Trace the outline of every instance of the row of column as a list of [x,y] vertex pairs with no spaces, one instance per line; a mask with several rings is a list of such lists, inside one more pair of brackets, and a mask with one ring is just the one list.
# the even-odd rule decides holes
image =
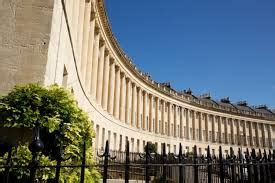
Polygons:
[[[146,130],[153,133],[201,141],[209,141],[228,144],[228,143],[241,145],[271,146],[271,126],[260,123],[248,122],[220,117],[201,113],[178,106],[164,100],[150,93],[143,89],[130,79],[130,77],[122,70],[120,65],[116,62],[114,57],[109,52],[103,37],[98,26],[93,1],[85,0],[77,0],[67,6],[73,8],[70,18],[72,23],[73,33],[73,40],[76,46],[76,56],[79,61],[78,66],[81,74],[81,78],[88,92],[102,107],[116,118],[123,122],[139,129]],[[266,131],[268,137],[266,141]]]
[[[186,139],[203,141],[215,143],[222,143],[226,144],[250,146],[272,147],[272,137],[271,135],[272,131],[272,127],[270,124],[266,124],[253,122],[234,119],[217,116],[205,114],[199,112],[191,111],[187,110],[186,129],[190,129],[185,131],[185,135]],[[192,128],[189,127],[191,121]]]

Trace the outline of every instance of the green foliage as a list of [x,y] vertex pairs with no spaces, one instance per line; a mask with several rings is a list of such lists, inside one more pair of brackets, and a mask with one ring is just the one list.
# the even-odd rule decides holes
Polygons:
[[[62,141],[64,149],[64,156],[67,160],[62,162],[62,165],[81,164],[82,151],[83,151],[82,147],[84,140],[86,143],[86,163],[90,165],[94,164],[92,146],[92,139],[95,135],[93,130],[91,121],[89,121],[88,116],[84,111],[79,108],[72,94],[61,87],[54,85],[48,87],[44,87],[38,84],[31,84],[24,86],[16,86],[8,95],[1,98],[0,101],[0,127],[20,128],[21,127],[34,128],[37,123],[37,121],[42,128],[41,138],[45,145],[43,152],[39,155],[41,165],[56,165],[56,152],[61,141]],[[31,160],[31,153],[28,148],[29,142],[25,142],[13,149],[13,165],[28,165]],[[80,175],[80,168],[61,168],[61,182],[78,182]],[[54,169],[44,168],[39,171],[36,175],[38,179],[45,180],[52,179],[54,176]],[[94,168],[86,168],[86,182],[97,182],[99,178],[99,172]],[[10,172],[19,178],[30,175],[28,171],[18,170],[13,170]]]
[[[148,144],[148,149],[149,153],[157,153],[157,148],[156,144],[154,144],[150,142]],[[144,153],[146,151],[147,145],[147,143],[144,148]]]

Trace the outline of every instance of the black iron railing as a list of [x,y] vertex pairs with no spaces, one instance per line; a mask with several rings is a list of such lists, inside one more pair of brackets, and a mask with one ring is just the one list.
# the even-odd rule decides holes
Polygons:
[[178,154],[166,153],[166,144],[162,144],[162,154],[152,153],[146,147],[144,153],[135,153],[129,151],[129,141],[126,142],[125,152],[117,151],[111,151],[109,148],[109,142],[106,141],[104,152],[97,152],[96,164],[90,165],[86,164],[86,146],[84,142],[83,147],[82,164],[78,165],[62,165],[62,159],[58,160],[56,165],[46,166],[41,166],[37,154],[39,148],[32,150],[33,159],[28,166],[20,166],[12,164],[12,154],[10,149],[8,155],[4,163],[0,167],[0,182],[7,183],[14,182],[9,173],[13,169],[27,169],[31,172],[29,179],[20,182],[39,182],[36,172],[44,168],[52,168],[56,170],[55,178],[49,182],[59,182],[60,173],[62,168],[69,168],[80,169],[80,173],[79,182],[83,183],[85,180],[85,169],[91,167],[96,167],[100,172],[102,177],[103,183],[109,182],[113,179],[119,179],[127,183],[131,180],[142,180],[146,182],[192,182],[196,183],[203,182],[221,182],[219,183],[230,182],[234,183],[241,182],[247,182],[252,183],[265,182],[270,183],[275,181],[275,158],[274,153],[263,151],[265,152],[257,151],[254,148],[250,153],[248,149],[243,157],[240,148],[236,155],[231,147],[229,155],[222,155],[222,147],[219,148],[219,156],[210,155],[210,146],[207,147],[207,154],[199,156],[197,153],[197,147],[195,146],[192,154],[183,154],[181,143]]

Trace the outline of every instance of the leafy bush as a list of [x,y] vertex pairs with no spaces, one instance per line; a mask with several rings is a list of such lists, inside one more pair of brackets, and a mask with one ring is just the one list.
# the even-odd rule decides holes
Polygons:
[[[64,157],[65,161],[62,161],[62,165],[80,165],[81,163],[83,142],[86,141],[86,163],[90,165],[94,164],[92,146],[92,139],[95,135],[93,130],[91,121],[89,121],[88,116],[84,111],[79,108],[72,94],[61,87],[54,85],[48,87],[44,87],[39,84],[29,84],[24,86],[17,86],[7,95],[1,98],[0,99],[0,127],[18,128],[25,127],[33,129],[38,122],[41,127],[41,138],[45,146],[43,150],[39,155],[40,165],[56,165],[56,160],[60,143],[61,141],[64,151]],[[14,147],[12,153],[13,165],[28,165],[31,160],[31,153],[28,148],[29,142],[22,142],[16,147]],[[61,168],[60,182],[78,182],[80,175],[80,168]],[[37,178],[41,180],[49,180],[54,178],[56,169],[44,168],[37,171]],[[85,173],[85,182],[97,182],[99,178],[99,172],[94,168],[86,168]],[[10,174],[20,179],[22,179],[29,176],[29,170],[12,169]]]
[[146,152],[147,145],[148,145],[148,149],[149,153],[157,153],[157,148],[156,144],[154,144],[150,142],[147,143],[149,144],[146,144],[144,148],[144,152]]

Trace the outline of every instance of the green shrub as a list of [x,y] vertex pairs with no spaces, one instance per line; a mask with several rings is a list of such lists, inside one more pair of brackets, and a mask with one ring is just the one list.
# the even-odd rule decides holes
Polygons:
[[[94,160],[92,150],[92,140],[95,134],[93,130],[92,122],[89,119],[87,114],[79,108],[72,94],[65,89],[57,85],[52,85],[48,87],[44,87],[39,84],[30,84],[23,86],[17,86],[7,95],[1,98],[0,99],[0,127],[18,128],[25,127],[33,129],[38,121],[41,127],[41,138],[45,146],[44,150],[39,155],[40,165],[56,165],[56,158],[57,150],[61,141],[63,142],[64,155],[65,161],[62,161],[62,165],[81,165],[82,150],[83,142],[86,141],[86,163],[90,165],[94,165]],[[28,165],[31,160],[31,153],[28,148],[29,142],[21,142],[18,146],[13,148],[12,155],[13,153],[12,159],[13,165]],[[78,182],[80,175],[80,168],[61,168],[60,182]],[[42,180],[49,180],[54,178],[56,169],[44,168],[37,171],[36,178]],[[85,182],[97,182],[100,176],[98,172],[95,168],[86,168],[85,173]],[[29,176],[29,171],[20,169],[12,169],[10,174],[17,177],[19,180]]]
[[146,152],[147,145],[148,145],[148,149],[149,153],[157,153],[157,148],[156,144],[154,144],[150,142],[147,143],[149,144],[146,144],[144,148],[144,152]]

